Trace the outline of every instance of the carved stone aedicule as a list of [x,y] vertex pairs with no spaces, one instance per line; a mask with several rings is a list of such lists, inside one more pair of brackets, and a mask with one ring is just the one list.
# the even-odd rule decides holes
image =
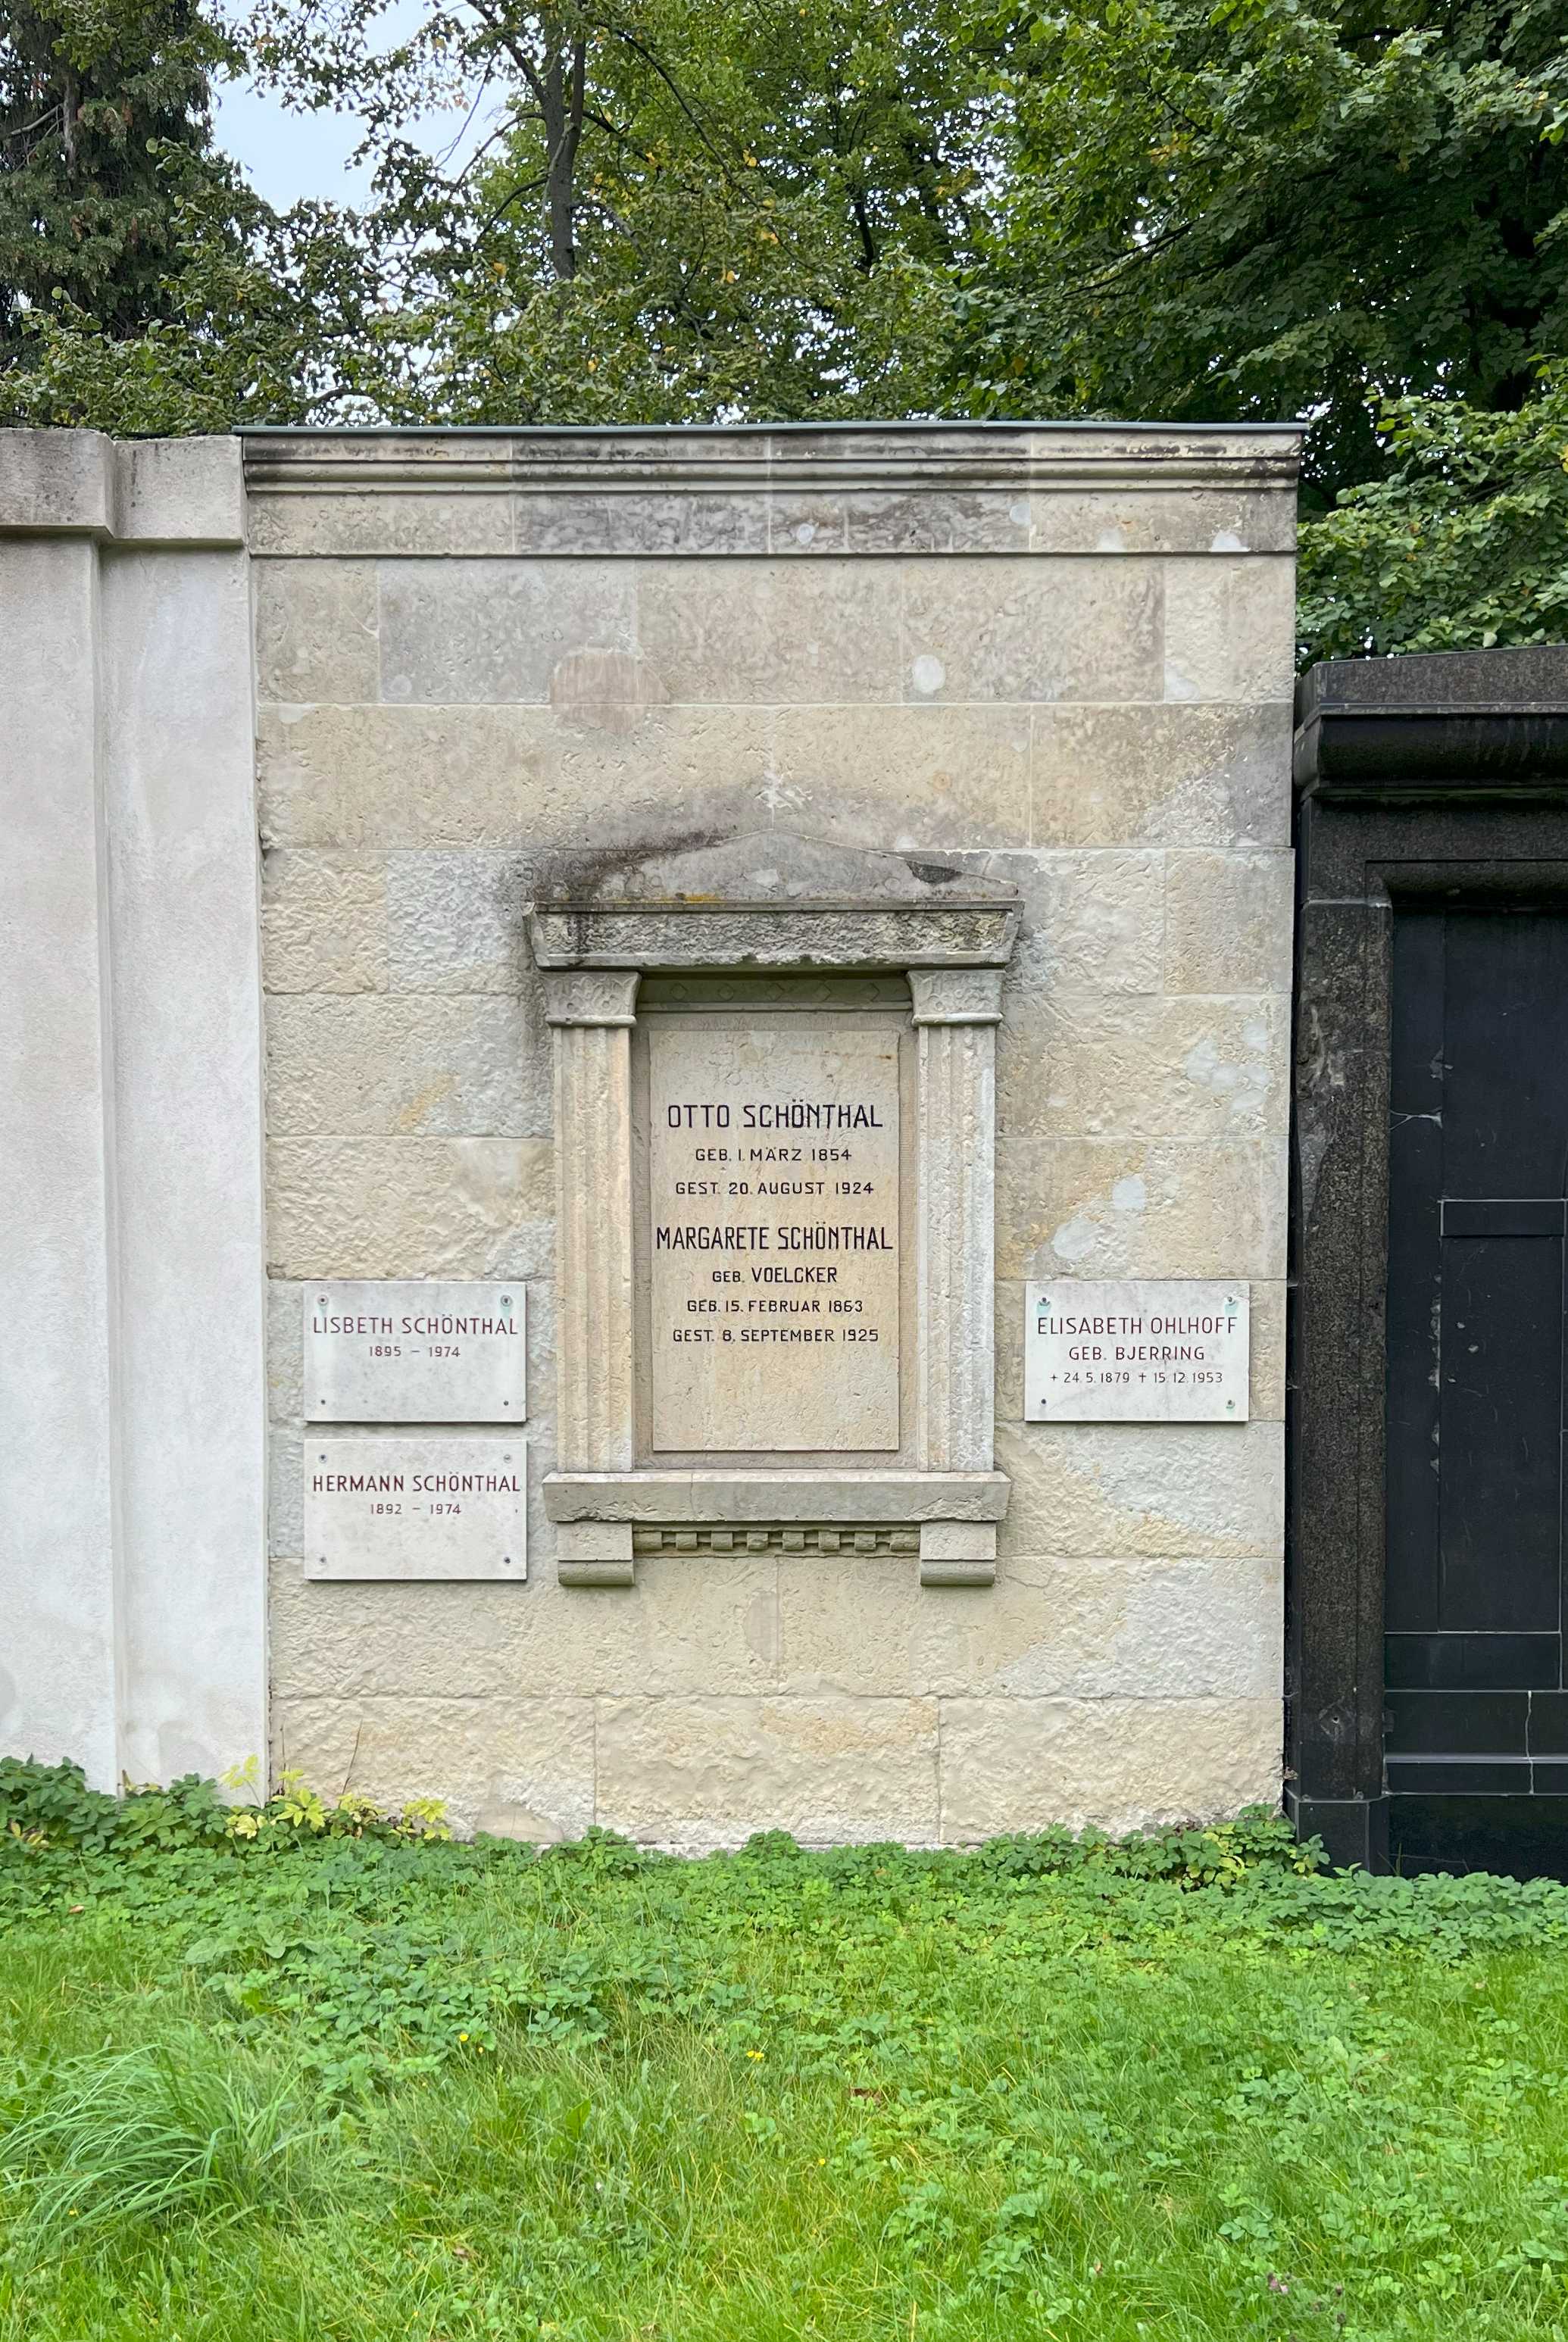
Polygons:
[[[851,850],[774,832],[634,861],[573,857],[542,887],[528,923],[554,1036],[558,1203],[558,1467],[545,1486],[564,1583],[629,1583],[635,1552],[714,1551],[727,1513],[742,1536],[811,1537],[814,1550],[860,1550],[918,1553],[927,1583],[989,1583],[1008,1484],[993,1467],[994,1031],[1020,915],[1014,891],[929,859]],[[652,1507],[688,1474],[724,1496],[704,1524],[673,1526]]]

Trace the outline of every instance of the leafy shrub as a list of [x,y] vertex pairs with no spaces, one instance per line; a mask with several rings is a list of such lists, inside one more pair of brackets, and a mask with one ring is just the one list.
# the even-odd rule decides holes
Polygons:
[[345,1790],[331,1802],[311,1789],[298,1771],[284,1772],[276,1793],[264,1801],[255,1796],[255,1764],[225,1776],[223,1787],[233,1793],[233,1802],[221,1797],[218,1785],[192,1773],[168,1785],[126,1786],[121,1797],[88,1788],[80,1765],[0,1758],[0,1835],[32,1849],[117,1854],[246,1845],[265,1848],[301,1845],[320,1837],[365,1837],[387,1843],[445,1839],[451,1836],[439,1801],[415,1798],[389,1815],[365,1797]]
[[87,1789],[83,1767],[68,1761],[47,1767],[32,1759],[0,1758],[0,1832],[31,1847],[66,1847],[90,1852],[104,1851],[115,1842],[119,1821],[119,1804],[112,1795]]
[[1259,1870],[1308,1877],[1326,1867],[1326,1858],[1319,1840],[1299,1841],[1282,1813],[1254,1806],[1227,1823],[1134,1834],[1118,1841],[1091,1828],[1076,1836],[1064,1829],[996,1837],[979,1849],[977,1859],[988,1871],[1016,1876],[1061,1876],[1079,1869],[1098,1867],[1123,1877],[1174,1881],[1185,1887],[1231,1885]]

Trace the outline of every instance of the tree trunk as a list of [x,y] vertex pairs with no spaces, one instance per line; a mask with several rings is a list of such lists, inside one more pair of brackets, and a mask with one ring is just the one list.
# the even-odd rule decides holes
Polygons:
[[552,265],[557,280],[570,280],[575,274],[574,222],[574,170],[582,133],[585,92],[585,42],[580,38],[572,45],[569,61],[559,41],[553,38],[548,47],[543,80],[543,110],[546,145],[546,185]]

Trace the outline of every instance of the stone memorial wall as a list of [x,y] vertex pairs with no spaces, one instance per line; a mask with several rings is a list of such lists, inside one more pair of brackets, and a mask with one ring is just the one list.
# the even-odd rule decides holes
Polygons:
[[[249,435],[244,467],[265,1023],[265,1239],[269,1689],[272,1762],[378,1797],[444,1796],[460,1823],[538,1839],[600,1825],[690,1849],[780,1827],[805,1838],[964,1842],[1002,1830],[1216,1815],[1279,1797],[1294,432],[1014,425],[678,432]],[[228,1583],[241,1619],[251,1562],[236,1551]]]

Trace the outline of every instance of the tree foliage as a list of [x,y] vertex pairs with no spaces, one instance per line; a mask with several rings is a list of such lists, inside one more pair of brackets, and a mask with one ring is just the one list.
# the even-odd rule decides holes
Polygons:
[[[359,213],[316,204],[274,214],[208,144],[206,81],[239,52],[196,0],[19,0],[0,35],[0,413],[129,432],[219,429],[237,420],[581,422],[1060,415],[1307,420],[1303,644],[1340,652],[1545,639],[1563,631],[1568,554],[1568,0],[432,0],[407,37],[389,39],[387,0],[262,0],[237,36],[252,66],[297,106],[346,109],[362,122],[375,191]],[[445,106],[462,163],[430,153],[414,129]]]
[[1321,502],[1391,467],[1375,420],[1384,399],[1433,395],[1510,411],[1530,395],[1537,357],[1568,344],[1568,152],[1556,137],[1568,115],[1568,10],[1560,0],[1074,0],[1068,8],[1040,5],[1017,44],[1016,153],[982,268],[966,289],[957,370],[976,405],[994,412],[1109,412],[1210,420],[1309,416],[1306,474]]
[[[257,27],[259,53],[271,70],[322,103],[354,102],[381,166],[382,220],[404,250],[404,299],[428,337],[424,394],[449,420],[667,420],[930,411],[941,403],[954,267],[978,255],[976,197],[994,162],[981,65],[960,0],[602,0],[534,9],[498,0],[431,11],[414,38],[389,51],[375,47],[380,0],[359,0],[325,24],[285,0]],[[456,89],[489,125],[474,160],[451,181],[399,135],[413,108]]]
[[0,21],[0,376],[28,361],[28,321],[58,299],[93,319],[106,336],[124,342],[171,312],[169,281],[181,263],[176,188],[220,170],[210,156],[207,102],[209,75],[235,54],[223,33],[189,0],[12,0]]
[[1335,656],[1568,640],[1568,370],[1554,368],[1535,395],[1513,412],[1479,409],[1456,400],[1403,400],[1389,407],[1383,424],[1393,468],[1388,476],[1348,488],[1334,510],[1306,523],[1302,531],[1299,625],[1309,655]]

